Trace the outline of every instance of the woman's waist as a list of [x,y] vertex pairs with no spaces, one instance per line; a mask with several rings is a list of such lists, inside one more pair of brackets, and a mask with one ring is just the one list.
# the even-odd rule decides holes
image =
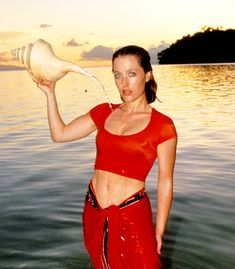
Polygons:
[[139,180],[124,177],[110,172],[99,170],[95,170],[94,176],[91,181],[91,184],[101,208],[105,208],[111,205],[120,205],[124,201],[134,194],[144,189],[145,183]]

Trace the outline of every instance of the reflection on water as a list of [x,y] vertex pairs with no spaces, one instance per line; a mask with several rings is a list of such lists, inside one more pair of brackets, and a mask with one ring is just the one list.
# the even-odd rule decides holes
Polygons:
[[[25,71],[0,72],[0,171],[0,268],[39,268],[91,268],[90,262],[82,242],[82,228],[81,217],[86,187],[91,176],[95,154],[94,135],[77,142],[62,144],[56,144],[50,141],[45,110],[46,103],[43,93],[36,89]],[[165,236],[162,254],[164,268],[171,269],[211,269],[217,268],[226,269],[234,268],[235,230],[234,203],[235,127],[234,123],[235,103],[235,65],[204,65],[180,66],[155,66],[154,70],[158,83],[158,96],[162,102],[153,103],[155,107],[173,118],[179,134],[178,152],[175,173],[175,189],[174,200]],[[76,74],[68,74],[65,78],[58,82],[57,89],[59,106],[64,119],[68,122],[78,115],[85,112],[98,103],[107,101],[103,91],[92,81]],[[95,68],[90,71],[101,80],[112,102],[120,102],[119,97],[114,85],[111,68]],[[155,212],[155,200],[157,169],[155,164],[147,181],[147,187]]]

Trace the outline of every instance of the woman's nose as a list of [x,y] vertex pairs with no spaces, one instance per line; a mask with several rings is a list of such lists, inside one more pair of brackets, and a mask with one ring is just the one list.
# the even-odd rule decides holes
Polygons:
[[123,76],[122,82],[123,86],[127,86],[129,84],[129,80],[127,76]]

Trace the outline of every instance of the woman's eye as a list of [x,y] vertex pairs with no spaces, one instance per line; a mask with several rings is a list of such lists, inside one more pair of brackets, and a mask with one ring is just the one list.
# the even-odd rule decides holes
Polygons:
[[117,79],[121,78],[120,77],[120,74],[116,74],[118,73],[114,74],[114,78]]
[[131,77],[135,77],[136,75],[136,73],[134,72],[130,72],[129,75]]

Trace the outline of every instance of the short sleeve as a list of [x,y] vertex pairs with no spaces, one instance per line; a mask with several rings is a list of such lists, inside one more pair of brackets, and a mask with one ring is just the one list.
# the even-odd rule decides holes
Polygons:
[[160,134],[158,144],[159,142],[159,144],[164,142],[170,139],[178,137],[177,136],[177,132],[175,126],[173,122],[169,117],[168,120],[165,124],[164,122],[164,124]]
[[89,112],[89,113],[91,117],[98,129],[102,127],[104,124],[105,119],[106,119],[110,112],[111,111],[109,107],[108,103],[102,103],[92,108]]

